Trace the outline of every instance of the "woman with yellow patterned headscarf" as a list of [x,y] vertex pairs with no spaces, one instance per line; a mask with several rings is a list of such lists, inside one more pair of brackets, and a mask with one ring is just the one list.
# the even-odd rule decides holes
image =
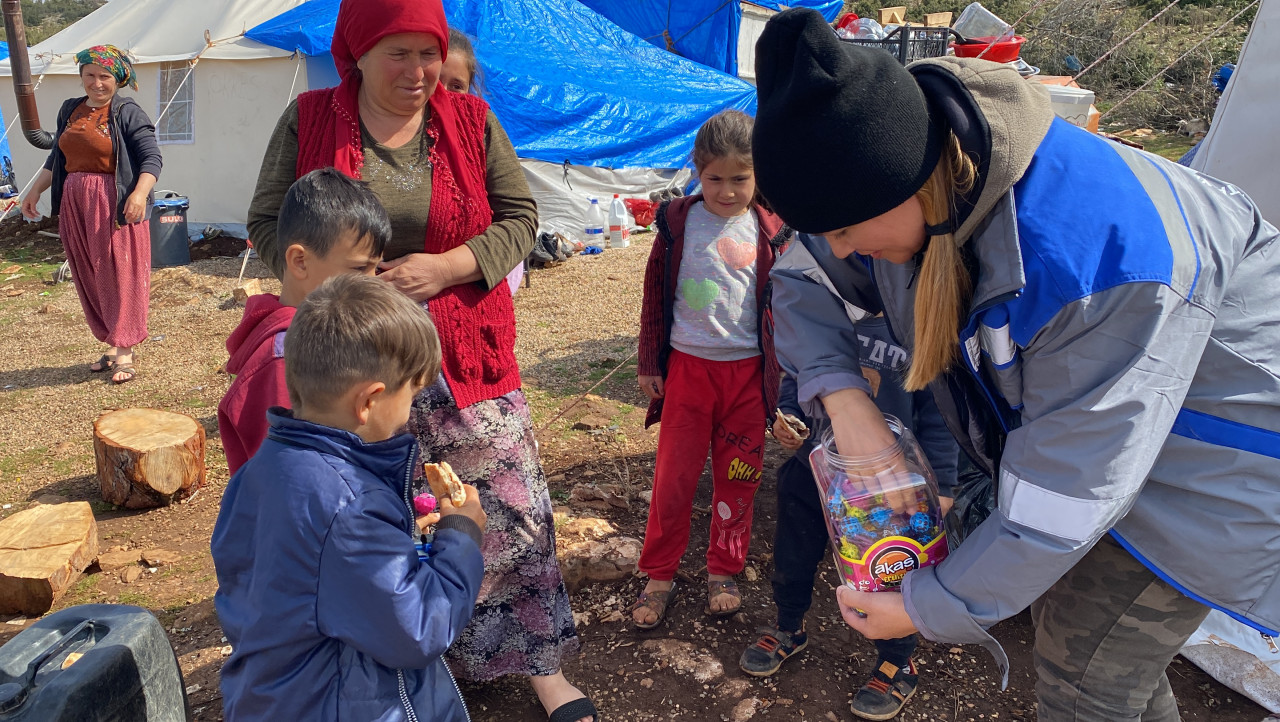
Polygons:
[[85,95],[65,101],[59,113],[53,149],[22,204],[23,215],[38,219],[37,205],[44,190],[53,188],[52,213],[59,216],[59,231],[87,322],[98,341],[108,344],[106,352],[88,369],[92,372],[113,371],[110,381],[119,385],[136,377],[132,347],[147,337],[150,270],[150,237],[148,220],[152,202],[151,193],[163,164],[151,119],[134,100],[116,95],[123,85],[137,90],[137,76],[126,53],[110,44],[87,48],[76,55]]

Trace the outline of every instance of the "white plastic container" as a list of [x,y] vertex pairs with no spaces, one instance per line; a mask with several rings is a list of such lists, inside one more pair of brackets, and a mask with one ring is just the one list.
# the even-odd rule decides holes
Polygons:
[[606,247],[605,220],[597,199],[592,198],[586,217],[584,225],[586,240],[586,245],[601,248],[602,250]]
[[1096,99],[1093,91],[1075,87],[1045,84],[1050,94],[1052,107],[1056,115],[1072,124],[1087,129],[1089,119],[1090,109]]
[[609,248],[624,248],[629,246],[629,215],[624,203],[621,199],[619,194],[614,194],[609,213]]

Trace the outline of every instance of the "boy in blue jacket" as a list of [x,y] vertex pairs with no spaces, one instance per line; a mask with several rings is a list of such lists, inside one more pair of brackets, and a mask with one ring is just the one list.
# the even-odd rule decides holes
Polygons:
[[233,651],[221,674],[226,719],[466,721],[467,710],[441,656],[468,623],[484,575],[480,544],[486,519],[473,486],[460,508],[441,498],[435,535],[425,553],[414,549],[420,539],[408,493],[419,463],[415,437],[402,432],[414,395],[440,373],[439,339],[429,317],[417,304],[377,278],[343,275],[327,280],[300,305],[285,338],[286,380],[293,411],[273,407],[267,441],[229,481],[211,543],[219,585],[214,604]]

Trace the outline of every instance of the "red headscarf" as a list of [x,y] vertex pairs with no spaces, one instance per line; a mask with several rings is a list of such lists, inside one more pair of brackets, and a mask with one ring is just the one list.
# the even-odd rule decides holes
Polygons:
[[[434,36],[439,41],[442,60],[447,58],[449,29],[441,0],[342,0],[330,49],[342,81],[337,92],[338,102],[354,112],[361,78],[356,62],[387,36],[408,33],[420,33]],[[435,149],[451,168],[460,169],[464,161],[457,131],[457,120],[454,108],[438,85],[428,101],[432,117],[438,121],[440,130]],[[469,196],[486,194],[484,186],[477,187],[467,173],[455,173],[461,192]],[[335,167],[351,176],[358,164],[343,167],[351,160],[340,156],[346,143],[338,142],[340,158],[335,158]]]

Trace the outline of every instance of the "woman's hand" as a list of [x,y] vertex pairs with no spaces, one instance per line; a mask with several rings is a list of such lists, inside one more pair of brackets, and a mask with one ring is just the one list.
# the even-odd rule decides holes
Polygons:
[[146,207],[148,199],[148,193],[136,191],[127,197],[124,209],[124,217],[126,222],[130,224],[141,222],[144,218],[146,214]]
[[652,400],[656,400],[664,398],[665,388],[665,384],[662,376],[654,376],[638,375],[637,378],[638,383],[643,392]]
[[837,598],[841,614],[846,623],[869,639],[895,639],[907,636],[918,632],[905,609],[903,594],[897,592],[875,592],[871,593],[855,591],[845,586],[839,586],[837,590]]
[[[896,444],[898,439],[889,428],[882,413],[867,394],[857,389],[844,389],[825,396],[821,400],[830,420],[838,453],[844,456],[865,456],[878,455]],[[902,488],[906,471],[904,458],[898,453],[873,468],[869,467],[858,477],[868,491],[883,494],[887,502],[895,511],[902,512],[916,505],[914,490]]]
[[440,254],[412,253],[391,261],[382,262],[379,266],[381,278],[415,301],[422,302],[434,297],[453,284],[448,282],[451,274],[447,263]]
[[41,215],[37,208],[37,205],[40,199],[41,193],[32,190],[21,202],[21,211],[23,216],[28,219],[33,221],[41,219]]
[[772,433],[775,438],[784,448],[794,451],[800,448],[803,444],[803,439],[793,432],[789,425],[785,423],[780,419],[775,418],[772,427]]

